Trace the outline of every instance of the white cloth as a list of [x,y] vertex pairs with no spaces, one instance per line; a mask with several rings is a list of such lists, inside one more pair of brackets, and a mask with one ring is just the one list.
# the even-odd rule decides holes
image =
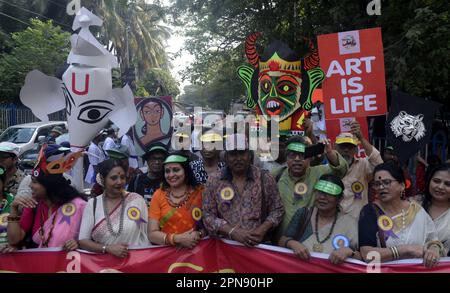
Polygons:
[[435,219],[434,220],[438,237],[438,240],[442,242],[445,248],[445,255],[447,255],[449,251],[450,247],[450,209],[448,209],[448,210]]
[[125,134],[122,138],[121,141],[121,145],[125,145],[128,149],[130,154],[129,161],[129,166],[132,168],[137,169],[138,167],[138,160],[136,151],[135,146],[133,141],[129,136]]
[[[103,204],[103,200],[104,194],[97,197],[97,200],[95,212],[95,221],[94,218],[94,212],[93,208],[94,198],[89,200],[84,210],[79,235],[79,240],[89,239],[104,245],[123,244],[142,246],[150,245],[147,235],[148,219],[148,209],[143,197],[136,193],[128,193],[128,194],[124,202],[125,205],[123,221],[123,228],[121,233],[116,237],[112,236],[107,228]],[[114,232],[119,232],[121,206],[119,206],[114,214],[118,213],[117,217],[111,217],[111,224]],[[128,215],[132,214],[128,212],[130,208],[138,208],[140,216],[139,218],[143,220],[142,222],[130,219]],[[94,227],[98,225],[98,226],[93,233]]]
[[113,138],[109,137],[108,136],[105,140],[104,144],[103,145],[103,150],[106,152],[108,150],[116,148],[116,144]]
[[88,149],[88,153],[89,165],[87,173],[85,178],[85,182],[91,184],[95,183],[95,182],[94,173],[95,175],[94,167],[102,162],[106,159],[105,153],[101,150],[99,146],[98,146],[92,142],[91,143]]
[[[420,208],[410,226],[396,233],[399,238],[393,237],[389,237],[386,242],[386,246],[389,247],[404,245],[420,245],[424,246],[427,242],[432,241],[438,240],[438,236],[436,230],[435,225],[433,221],[426,211],[421,207]],[[402,214],[391,217],[394,221],[397,217],[401,217]]]

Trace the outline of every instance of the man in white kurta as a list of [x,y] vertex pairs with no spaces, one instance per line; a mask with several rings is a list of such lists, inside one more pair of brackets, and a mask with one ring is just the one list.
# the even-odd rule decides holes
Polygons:
[[102,163],[106,158],[106,156],[102,149],[98,146],[98,137],[96,137],[90,144],[88,151],[89,167],[85,178],[85,182],[89,184],[94,184],[96,179],[97,170],[96,169],[98,164]]

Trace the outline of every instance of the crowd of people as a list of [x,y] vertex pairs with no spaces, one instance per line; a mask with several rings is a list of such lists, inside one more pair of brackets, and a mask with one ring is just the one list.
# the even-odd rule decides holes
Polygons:
[[[323,140],[323,152],[310,152],[317,147],[317,137],[299,136],[284,138],[271,147],[279,149],[279,157],[271,162],[261,162],[257,153],[250,149],[248,136],[238,133],[223,135],[213,129],[203,129],[198,138],[204,148],[195,154],[188,150],[172,151],[159,142],[151,145],[139,159],[129,137],[123,137],[119,144],[113,130],[101,133],[94,138],[87,150],[89,165],[84,181],[92,186],[90,195],[82,194],[73,186],[67,174],[49,172],[48,166],[70,153],[70,149],[57,144],[48,144],[43,150],[42,161],[22,183],[28,191],[15,194],[10,188],[16,169],[18,152],[10,145],[0,143],[0,252],[5,253],[33,247],[61,247],[67,251],[82,249],[123,258],[127,256],[129,246],[164,245],[192,249],[205,237],[221,237],[237,241],[248,247],[264,244],[276,245],[290,249],[299,259],[308,260],[312,252],[327,253],[332,264],[340,264],[351,258],[367,261],[369,252],[378,251],[382,262],[413,258],[422,258],[425,266],[431,268],[438,264],[441,257],[449,256],[450,244],[450,163],[438,163],[423,165],[422,180],[415,180],[421,187],[416,187],[404,167],[399,162],[392,147],[385,147],[383,155],[362,135],[358,122],[353,121],[350,132],[340,134],[335,141]],[[366,156],[357,159],[358,144],[362,146]],[[217,144],[225,146],[223,151],[216,148]],[[106,134],[107,138],[101,146],[102,136]],[[146,168],[138,168],[142,161]],[[243,146],[237,150],[233,145]]]

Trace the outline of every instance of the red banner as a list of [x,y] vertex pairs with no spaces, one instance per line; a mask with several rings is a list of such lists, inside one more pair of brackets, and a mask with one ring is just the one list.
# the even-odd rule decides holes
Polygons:
[[353,260],[340,265],[332,265],[325,254],[312,253],[312,258],[307,262],[300,260],[292,254],[290,250],[273,246],[261,245],[256,248],[248,248],[230,241],[223,241],[215,239],[202,240],[193,250],[182,249],[178,250],[172,247],[154,247],[142,249],[130,249],[129,254],[125,259],[120,259],[110,255],[95,254],[79,251],[67,252],[48,249],[32,250],[0,255],[0,272],[47,273],[61,272],[78,273],[108,273],[113,272],[136,273],[197,273],[221,272],[252,273],[361,273],[372,272],[395,273],[407,273],[430,272],[450,273],[450,258],[442,258],[437,267],[430,269],[424,267],[421,260],[405,260],[394,263],[380,265],[376,263],[367,264]]
[[375,28],[356,31],[350,31],[318,36],[318,45],[320,61],[320,67],[326,72],[326,78],[322,84],[324,100],[325,116],[328,119],[335,119],[344,117],[384,115],[387,111],[386,100],[385,78],[383,48],[380,28]]

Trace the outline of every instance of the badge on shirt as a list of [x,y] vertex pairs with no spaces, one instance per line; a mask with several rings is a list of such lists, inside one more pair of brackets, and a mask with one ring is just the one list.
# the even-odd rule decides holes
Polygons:
[[386,215],[382,215],[378,217],[377,223],[379,228],[384,232],[385,232],[385,238],[387,241],[387,238],[391,236],[394,238],[398,238],[398,237],[393,231],[394,224],[392,219],[388,216]]
[[65,203],[61,208],[62,218],[60,222],[60,224],[64,222],[67,222],[70,226],[70,218],[74,215],[76,211],[76,207],[75,204],[71,203]]
[[355,199],[362,199],[362,193],[364,190],[364,186],[361,182],[357,181],[351,185],[351,190],[353,191]]
[[346,235],[341,234],[337,234],[333,239],[332,241],[332,245],[335,250],[337,250],[340,248],[345,247],[349,247],[350,242],[348,238],[348,237],[344,236]]
[[200,208],[196,207],[192,209],[192,216],[195,221],[200,221],[200,220],[202,216],[202,212]]
[[230,187],[225,187],[220,191],[220,195],[223,200],[228,201],[232,200],[234,196],[234,192],[232,188]]
[[297,199],[301,198],[306,194],[308,190],[308,186],[304,183],[303,182],[299,182],[295,184],[294,189],[294,195]]
[[147,221],[141,217],[141,211],[136,207],[129,207],[127,211],[127,215],[130,220],[135,221],[135,222],[138,226],[142,223],[146,223]]

